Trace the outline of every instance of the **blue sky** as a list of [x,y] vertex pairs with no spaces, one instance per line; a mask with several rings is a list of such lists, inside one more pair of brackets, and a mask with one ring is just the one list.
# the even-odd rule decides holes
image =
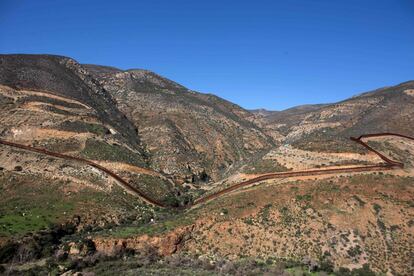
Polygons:
[[46,53],[70,56],[82,63],[110,65],[124,69],[133,68],[145,68],[156,72],[197,91],[213,93],[249,109],[262,107],[273,110],[278,110],[301,104],[334,102],[365,91],[414,79],[414,0],[273,0],[239,1],[151,0],[144,1],[46,0],[41,1],[25,0],[0,0],[0,53]]

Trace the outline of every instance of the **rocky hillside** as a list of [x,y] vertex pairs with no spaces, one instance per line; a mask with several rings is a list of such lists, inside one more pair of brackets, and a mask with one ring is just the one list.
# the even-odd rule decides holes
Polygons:
[[414,92],[414,81],[410,81],[395,86],[383,88],[370,92],[364,93],[334,104],[301,106],[277,112],[262,113],[258,115],[261,119],[264,126],[269,131],[275,131],[284,135],[284,142],[292,144],[300,148],[325,152],[330,151],[344,152],[349,151],[358,151],[354,144],[348,140],[349,136],[358,136],[364,133],[387,132],[394,132],[409,135],[414,134]]
[[[96,113],[95,117],[104,123],[111,125],[120,137],[133,146],[138,150],[139,140],[135,128],[117,108],[114,100],[90,75],[82,66],[72,59],[64,57],[48,55],[0,55],[0,84],[19,90],[28,90],[39,91],[76,100],[90,107]],[[39,99],[32,95],[29,99]]]
[[271,111],[263,109],[252,110],[252,113],[256,115],[261,121],[263,125],[264,125],[268,128],[274,125],[278,131],[283,135],[287,135],[292,127],[296,124],[302,121],[310,112],[318,110],[326,105],[320,104],[322,105],[305,105],[297,106],[281,111]]
[[[182,207],[201,195],[211,195],[226,188],[265,173],[369,165],[376,165],[384,161],[375,154],[365,152],[361,146],[349,141],[348,137],[374,132],[394,132],[414,136],[414,81],[365,93],[334,104],[300,106],[278,112],[262,110],[249,111],[213,95],[199,93],[149,71],[137,69],[123,70],[112,67],[80,64],[67,57],[44,55],[0,55],[0,139],[94,161],[96,165],[20,148],[0,143],[0,274],[74,274],[78,272],[100,275],[127,274],[148,275],[221,275],[260,275],[266,273],[273,275],[330,275],[413,275],[412,253],[413,243],[413,202],[414,142],[400,137],[370,137],[367,143],[391,158],[404,163],[404,167],[385,171],[358,171],[263,180],[187,208],[159,208],[143,202],[143,193],[163,206]],[[110,169],[114,175],[98,167]]]
[[[70,58],[44,55],[0,55],[0,139],[47,149],[51,151],[93,160],[100,165],[109,168],[135,187],[159,200],[171,203],[175,200],[180,188],[164,175],[149,169],[147,155],[141,144],[136,128],[117,107],[111,95],[79,64]],[[73,215],[80,217],[83,224],[99,225],[119,222],[129,217],[143,216],[140,208],[143,204],[139,197],[127,190],[117,181],[105,173],[85,164],[0,145],[0,188],[3,196],[0,201],[0,241],[3,236],[16,236],[40,229],[51,224],[72,220]]]
[[119,109],[133,122],[138,129],[142,140],[150,154],[151,166],[155,169],[168,174],[172,174],[181,179],[191,182],[217,180],[253,155],[266,150],[274,145],[272,140],[250,121],[252,114],[238,106],[213,95],[194,92],[174,82],[148,71],[135,69],[123,71],[115,68],[92,65],[85,65],[89,71],[117,101]]
[[[177,184],[181,181],[194,182],[205,182],[219,178],[259,151],[268,150],[274,144],[258,127],[249,121],[251,114],[243,109],[215,96],[193,92],[175,83],[148,71],[138,70],[123,71],[109,67],[82,65],[67,57],[47,55],[0,55],[0,139],[88,159],[113,171],[134,187],[155,199],[172,205],[183,204],[188,200],[183,187]],[[0,182],[3,195],[0,224],[3,222],[0,236],[20,234],[49,224],[70,220],[73,215],[79,215],[89,223],[119,222],[133,214],[142,216],[137,206],[141,206],[142,201],[110,176],[87,165],[0,145]],[[37,217],[39,213],[52,211],[51,217]],[[17,198],[25,203],[17,208],[13,205]],[[20,185],[9,185],[11,179]],[[28,214],[25,220],[20,218],[23,213]],[[101,198],[105,198],[105,204],[98,203]],[[129,208],[136,208],[130,215]],[[55,209],[50,209],[49,205],[56,205]],[[37,192],[33,192],[34,185]]]

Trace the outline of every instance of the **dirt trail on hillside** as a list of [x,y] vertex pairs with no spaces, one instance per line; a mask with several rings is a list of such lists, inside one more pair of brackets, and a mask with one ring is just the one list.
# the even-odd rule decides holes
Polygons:
[[2,88],[1,92],[6,95],[10,97],[15,98],[21,96],[29,95],[36,96],[46,97],[66,102],[67,103],[75,104],[83,107],[90,110],[92,109],[91,107],[79,101],[69,98],[61,96],[56,95],[51,92],[38,91],[32,90],[15,90],[3,85],[0,85],[0,88]]

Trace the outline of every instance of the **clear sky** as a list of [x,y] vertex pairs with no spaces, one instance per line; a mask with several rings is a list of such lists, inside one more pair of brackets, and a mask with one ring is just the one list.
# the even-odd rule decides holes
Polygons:
[[0,0],[0,53],[45,53],[71,56],[80,62],[115,66],[123,69],[134,68],[149,69],[178,82],[196,91],[213,93],[249,109],[262,107],[273,110],[278,110],[301,104],[334,102],[365,91],[414,79],[414,0],[257,0],[253,1],[195,0],[98,1],[92,0]]

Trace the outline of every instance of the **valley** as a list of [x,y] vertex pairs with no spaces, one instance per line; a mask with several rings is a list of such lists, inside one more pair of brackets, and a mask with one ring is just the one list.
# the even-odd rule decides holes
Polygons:
[[123,273],[149,275],[163,271],[167,275],[186,271],[190,274],[242,274],[246,268],[254,274],[268,273],[293,275],[297,272],[342,275],[366,275],[370,273],[400,275],[412,275],[413,222],[414,174],[414,81],[361,94],[337,103],[296,107],[284,111],[248,110],[211,94],[199,93],[149,71],[140,69],[121,70],[113,67],[81,64],[67,57],[47,55],[0,55],[0,211],[0,269],[15,273],[44,273],[52,269],[55,273],[114,273],[113,267],[123,267]]

